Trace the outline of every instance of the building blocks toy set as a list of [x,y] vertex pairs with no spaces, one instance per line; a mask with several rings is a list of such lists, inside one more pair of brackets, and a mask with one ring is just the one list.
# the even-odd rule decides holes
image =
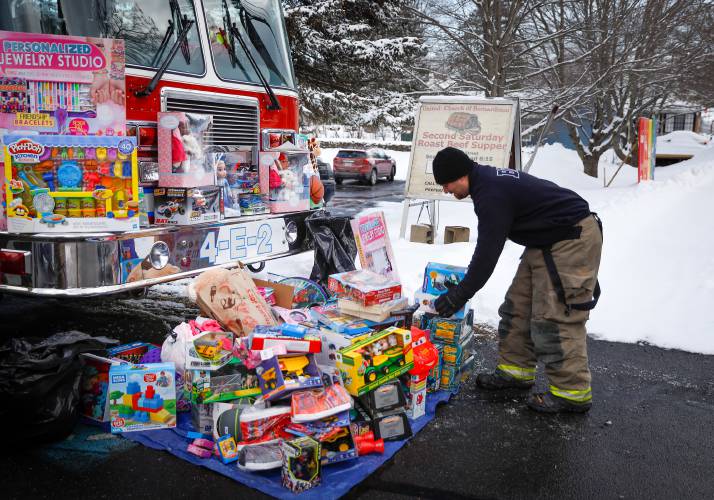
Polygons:
[[173,363],[156,363],[148,365],[122,364],[110,367],[109,378],[109,391],[111,428],[113,433],[118,433],[175,427],[176,423],[176,401],[175,368]]

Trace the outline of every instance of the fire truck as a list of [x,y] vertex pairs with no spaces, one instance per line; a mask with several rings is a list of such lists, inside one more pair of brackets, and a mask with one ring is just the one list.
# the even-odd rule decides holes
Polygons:
[[[138,138],[140,181],[147,184],[158,179],[157,148],[157,111],[181,111],[213,115],[213,126],[207,139],[210,146],[241,146],[259,154],[262,131],[298,131],[298,97],[280,0],[7,0],[0,3],[0,30],[124,39],[126,50],[126,96],[127,134]],[[103,295],[124,291],[140,293],[155,284],[192,276],[211,266],[234,267],[241,261],[255,271],[267,261],[304,251],[305,223],[308,211],[240,217],[196,226],[151,227],[128,233],[88,233],[16,234],[0,231],[0,292],[56,297]],[[134,240],[132,246],[142,251],[143,280],[126,280],[127,255],[122,254],[128,240]]]

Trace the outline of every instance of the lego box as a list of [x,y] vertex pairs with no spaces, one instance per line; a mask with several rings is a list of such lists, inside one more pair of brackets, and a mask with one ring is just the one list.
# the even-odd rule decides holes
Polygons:
[[328,280],[328,289],[340,298],[352,300],[359,303],[364,306],[370,306],[392,301],[401,297],[402,288],[400,283],[394,281],[384,276],[380,275],[368,270],[355,270],[331,275]]
[[110,367],[109,378],[110,417],[112,433],[119,433],[176,427],[176,402],[175,369],[173,363],[156,363],[143,365],[119,365]]
[[448,290],[447,285],[456,285],[463,279],[468,268],[431,262],[425,268],[422,292],[434,295],[439,295],[444,293]]
[[337,354],[337,366],[341,373],[345,387],[352,396],[360,396],[370,391],[408,371],[413,367],[413,353],[411,343],[411,332],[400,328],[390,327],[340,350]]

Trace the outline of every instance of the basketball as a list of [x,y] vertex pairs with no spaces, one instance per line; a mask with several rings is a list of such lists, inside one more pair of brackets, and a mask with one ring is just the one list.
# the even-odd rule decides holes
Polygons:
[[314,204],[318,204],[322,200],[324,196],[324,187],[321,181],[318,176],[312,176],[310,183],[310,195],[311,199]]

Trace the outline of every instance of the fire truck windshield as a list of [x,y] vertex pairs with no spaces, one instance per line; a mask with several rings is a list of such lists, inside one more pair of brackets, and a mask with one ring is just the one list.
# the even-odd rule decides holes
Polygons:
[[[175,42],[180,29],[169,29],[169,22],[177,23],[177,11],[194,22],[188,33],[185,45],[169,64],[168,71],[202,75],[205,70],[193,3],[189,0],[174,0],[179,9],[168,0],[5,0],[0,2],[0,30],[54,34],[102,37],[124,39],[126,44],[126,63],[132,67],[159,68],[169,52],[166,48]],[[164,41],[168,33],[171,37]]]
[[267,82],[271,86],[295,88],[293,71],[281,7],[279,0],[204,0],[205,15],[212,56],[216,71],[219,77],[225,80],[255,83],[261,83],[260,76],[251,64],[242,47],[231,34],[231,25],[235,26]]

